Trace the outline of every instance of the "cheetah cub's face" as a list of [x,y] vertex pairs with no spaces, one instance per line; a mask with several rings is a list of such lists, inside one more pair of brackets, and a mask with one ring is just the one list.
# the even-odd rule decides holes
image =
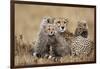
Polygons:
[[45,30],[47,34],[47,35],[52,36],[56,34],[56,30],[54,25],[52,24],[47,24],[46,28],[45,29]]
[[89,37],[88,36],[88,28],[87,21],[85,20],[82,20],[78,21],[78,24],[75,31],[75,36],[81,36],[85,38]]
[[82,20],[80,21],[78,21],[78,25],[77,26],[80,30],[83,29],[88,29],[87,22],[88,21]]
[[67,27],[68,19],[66,18],[55,18],[54,23],[57,28],[57,31],[60,32],[65,32],[65,31]]

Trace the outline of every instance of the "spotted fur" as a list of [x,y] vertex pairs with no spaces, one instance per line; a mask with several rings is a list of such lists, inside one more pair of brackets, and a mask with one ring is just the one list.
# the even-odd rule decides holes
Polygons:
[[93,49],[93,42],[91,41],[87,38],[85,38],[81,36],[79,36],[75,37],[72,41],[71,46],[72,55],[78,55],[76,56],[83,55],[89,55],[90,54],[92,49]]

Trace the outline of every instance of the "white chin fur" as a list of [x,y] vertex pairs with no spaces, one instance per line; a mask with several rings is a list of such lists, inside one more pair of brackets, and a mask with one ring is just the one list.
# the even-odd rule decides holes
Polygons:
[[66,29],[65,28],[63,29],[59,28],[61,29],[58,31],[63,32],[65,32]]
[[64,32],[66,30],[60,30],[60,32]]
[[54,34],[49,34],[51,36]]
[[34,51],[33,56],[36,56],[37,53],[35,52]]
[[50,33],[47,35],[51,35],[50,36],[54,35],[54,33]]

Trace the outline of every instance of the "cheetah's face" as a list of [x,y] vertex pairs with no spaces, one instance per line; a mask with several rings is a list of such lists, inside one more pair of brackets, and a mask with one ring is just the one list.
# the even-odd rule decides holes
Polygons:
[[68,19],[64,18],[56,18],[54,21],[55,26],[56,24],[57,30],[57,31],[61,32],[65,32],[65,31],[67,27]]
[[84,23],[85,24],[81,23],[78,25],[79,30],[80,29],[86,29],[86,24]]
[[55,26],[52,24],[47,24],[46,29],[45,28],[47,35],[51,36],[55,35],[56,31]]
[[87,34],[88,25],[87,27],[87,22],[85,21],[79,21],[78,23],[78,27],[77,27],[80,34],[86,32]]

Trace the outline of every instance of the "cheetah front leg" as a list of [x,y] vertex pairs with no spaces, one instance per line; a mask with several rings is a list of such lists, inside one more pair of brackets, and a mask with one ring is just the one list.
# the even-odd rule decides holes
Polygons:
[[50,46],[49,56],[48,59],[50,59],[54,61],[54,62],[58,62],[60,58],[56,56],[55,49],[56,51],[55,46]]

